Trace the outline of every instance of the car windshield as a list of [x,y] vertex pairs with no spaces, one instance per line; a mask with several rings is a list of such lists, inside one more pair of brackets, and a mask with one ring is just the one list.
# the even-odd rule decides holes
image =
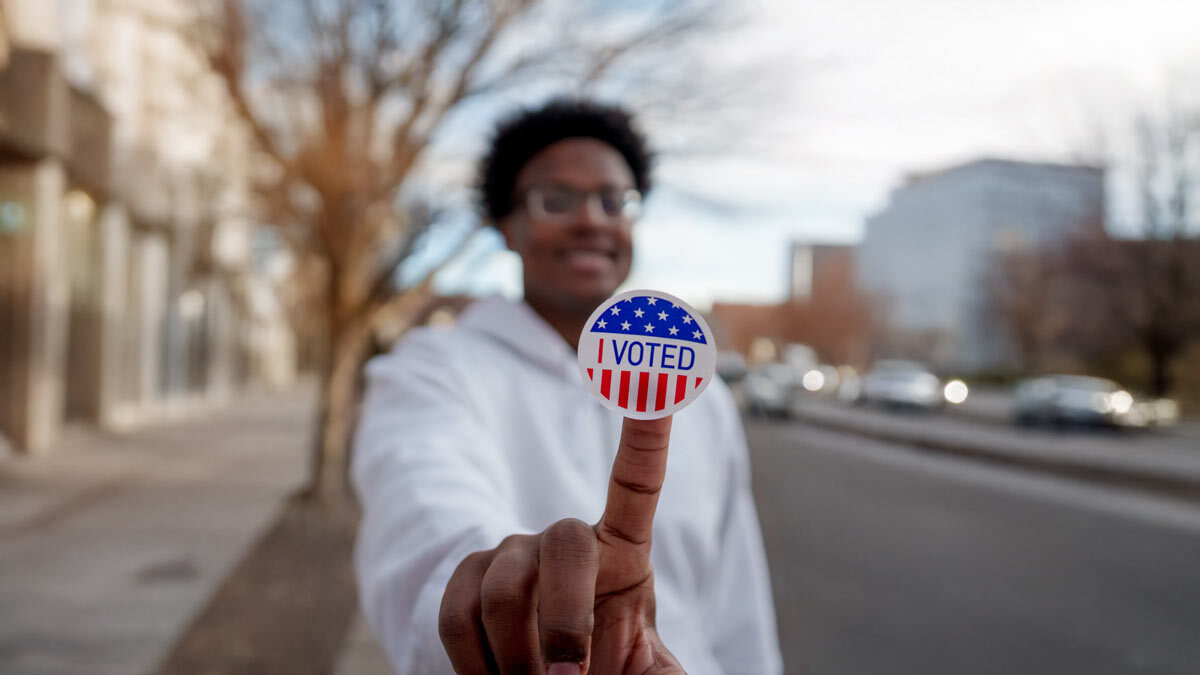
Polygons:
[[789,381],[792,377],[792,371],[786,364],[774,363],[764,364],[760,369],[760,374],[772,380],[783,382]]
[[1064,389],[1070,389],[1089,392],[1111,392],[1120,389],[1113,381],[1101,378],[1078,376],[1059,376],[1052,379],[1056,387]]
[[926,372],[927,369],[921,364],[916,362],[903,360],[884,360],[876,363],[872,370],[879,373],[895,374],[900,373],[908,374]]

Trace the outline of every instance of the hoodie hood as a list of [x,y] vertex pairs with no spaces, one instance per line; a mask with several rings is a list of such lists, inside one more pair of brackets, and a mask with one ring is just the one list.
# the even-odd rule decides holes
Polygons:
[[481,333],[503,344],[530,362],[551,372],[560,374],[570,380],[580,380],[576,352],[535,310],[523,301],[513,301],[497,296],[483,299],[469,306],[460,317],[458,326],[463,329]]

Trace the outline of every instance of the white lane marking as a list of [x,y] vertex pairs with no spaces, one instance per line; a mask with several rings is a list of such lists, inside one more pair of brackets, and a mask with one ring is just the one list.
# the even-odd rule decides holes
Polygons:
[[852,455],[894,467],[920,471],[929,475],[980,486],[1003,492],[1013,493],[1051,503],[1086,509],[1116,517],[1184,530],[1200,534],[1200,505],[1173,497],[1029,470],[1025,470],[923,450],[898,443],[891,445],[877,440],[805,426],[791,430],[788,434],[799,443],[802,450]]

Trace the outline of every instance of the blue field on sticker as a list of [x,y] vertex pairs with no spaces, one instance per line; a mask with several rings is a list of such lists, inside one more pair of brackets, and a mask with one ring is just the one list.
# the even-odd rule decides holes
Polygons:
[[650,296],[634,296],[621,301],[606,309],[590,328],[591,332],[633,336],[675,339],[707,345],[706,339],[696,319],[683,309],[663,299]]

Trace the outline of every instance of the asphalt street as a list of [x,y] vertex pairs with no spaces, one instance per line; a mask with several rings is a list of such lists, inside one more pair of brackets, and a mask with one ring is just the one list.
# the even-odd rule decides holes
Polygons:
[[1015,674],[1200,673],[1200,505],[1135,490],[1110,487],[951,457],[789,422],[746,421],[754,469],[755,491],[771,568],[787,673],[818,675],[889,674]]

